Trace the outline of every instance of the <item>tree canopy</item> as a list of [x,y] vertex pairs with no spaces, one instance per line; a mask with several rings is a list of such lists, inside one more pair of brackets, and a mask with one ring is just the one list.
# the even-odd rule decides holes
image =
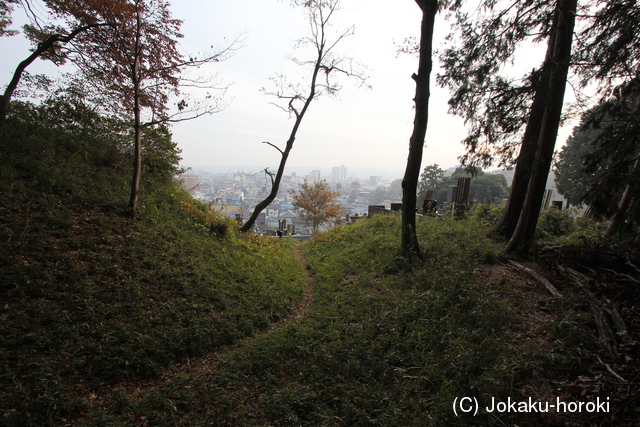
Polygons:
[[424,200],[427,194],[428,190],[432,190],[436,191],[440,189],[444,186],[444,179],[445,171],[435,164],[425,166],[420,177],[420,180],[418,184],[418,203]]
[[8,27],[12,24],[11,13],[13,10],[13,6],[16,2],[16,0],[0,0],[0,36],[8,36],[15,35],[17,32],[14,30],[9,30]]
[[584,167],[587,155],[593,153],[593,142],[597,138],[595,129],[589,128],[583,128],[577,125],[574,129],[572,134],[557,155],[557,159],[554,165],[555,183],[558,192],[566,198],[569,204],[581,206],[584,202],[584,198],[592,183],[594,176],[585,172]]
[[585,202],[590,208],[592,213],[598,217],[611,218],[611,224],[606,234],[612,234],[626,225],[630,227],[640,224],[640,137],[638,126],[640,119],[640,112],[637,101],[637,88],[632,84],[617,91],[616,95],[586,113],[581,124],[559,154],[557,163],[558,189],[576,203]]

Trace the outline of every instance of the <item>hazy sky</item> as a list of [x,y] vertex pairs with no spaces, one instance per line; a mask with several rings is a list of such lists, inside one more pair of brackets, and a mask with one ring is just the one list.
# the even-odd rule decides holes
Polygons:
[[[238,166],[257,171],[266,167],[274,168],[279,160],[279,152],[261,142],[266,140],[283,148],[293,123],[286,113],[269,103],[276,100],[260,92],[261,87],[269,88],[269,78],[281,72],[301,82],[301,70],[287,58],[313,59],[293,49],[296,40],[308,34],[308,24],[302,10],[292,8],[287,0],[172,0],[173,17],[184,20],[181,44],[188,53],[201,52],[244,34],[244,45],[229,60],[202,68],[201,73],[218,73],[221,79],[232,84],[227,92],[228,106],[225,111],[173,126],[174,139],[182,150],[183,166]],[[408,152],[408,142],[412,130],[414,85],[411,74],[417,71],[417,57],[396,54],[397,47],[406,37],[419,36],[421,12],[414,0],[390,2],[381,0],[343,0],[334,21],[335,27],[344,28],[355,24],[355,33],[335,50],[362,64],[372,89],[359,87],[357,80],[340,79],[343,88],[337,98],[323,97],[313,102],[300,128],[288,165],[295,167],[322,168],[344,165],[348,168],[404,169]],[[466,134],[462,120],[447,113],[448,92],[433,85],[428,129],[423,165],[436,163],[445,168],[457,164],[457,157],[464,152],[460,141]],[[5,59],[0,67],[0,84],[5,85],[17,63],[27,55],[28,44],[16,37],[0,39],[0,47]],[[439,42],[448,31],[448,23],[439,15],[436,24],[436,37]],[[541,53],[535,50],[529,59],[532,67],[542,61]]]
[[[412,130],[414,85],[411,74],[417,70],[417,57],[396,55],[397,45],[407,37],[419,35],[421,12],[414,1],[395,1],[393,7],[381,0],[343,0],[341,9],[335,16],[335,26],[344,28],[355,24],[355,33],[335,50],[363,64],[371,89],[361,87],[356,79],[340,78],[343,88],[337,98],[324,97],[314,101],[303,121],[288,164],[292,166],[325,167],[344,165],[350,168],[404,168],[408,151],[408,141]],[[260,142],[268,141],[283,147],[293,123],[286,113],[270,104],[274,99],[260,92],[261,87],[269,88],[269,78],[280,72],[300,77],[300,69],[287,58],[293,56],[303,59],[312,58],[294,50],[295,40],[308,34],[308,25],[302,10],[292,8],[287,1],[266,0],[208,1],[204,7],[200,1],[174,1],[174,16],[184,19],[184,44],[187,49],[198,49],[245,32],[245,45],[229,60],[215,65],[222,77],[234,83],[227,93],[234,99],[225,111],[197,121],[176,126],[173,133],[181,145],[185,164],[242,165],[258,168],[277,165],[279,152]],[[458,141],[465,135],[461,120],[446,114],[446,91],[434,91],[425,162],[453,166],[463,150]]]

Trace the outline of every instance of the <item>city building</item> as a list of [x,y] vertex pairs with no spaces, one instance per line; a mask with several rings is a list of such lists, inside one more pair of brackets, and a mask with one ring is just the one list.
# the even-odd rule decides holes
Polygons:
[[370,176],[369,182],[369,186],[373,188],[377,188],[382,182],[382,177],[380,176]]
[[199,183],[199,175],[191,173],[185,173],[180,175],[179,180],[181,187],[188,191],[193,191],[198,187]]
[[342,166],[332,168],[332,181],[335,183],[342,183],[346,182],[347,174],[347,169],[344,165],[340,165]]

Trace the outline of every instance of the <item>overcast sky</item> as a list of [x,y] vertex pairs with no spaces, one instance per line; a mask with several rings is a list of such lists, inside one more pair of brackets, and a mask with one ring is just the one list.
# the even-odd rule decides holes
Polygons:
[[[293,124],[286,113],[269,103],[275,100],[259,91],[263,87],[269,88],[269,78],[281,73],[292,76],[294,82],[301,71],[288,58],[294,56],[304,60],[309,57],[293,48],[296,40],[308,34],[308,25],[302,10],[292,8],[287,0],[172,0],[173,17],[184,20],[182,31],[185,36],[180,42],[187,53],[205,52],[211,46],[221,46],[243,33],[244,44],[230,59],[201,69],[206,73],[218,73],[221,79],[232,84],[227,92],[228,106],[224,111],[192,121],[176,124],[173,128],[174,139],[182,150],[183,166],[218,166],[258,171],[266,167],[276,168],[280,153],[261,142],[266,140],[283,148]],[[323,97],[313,102],[302,124],[288,163],[293,168],[326,168],[343,165],[352,170],[360,168],[403,170],[406,164],[409,138],[412,130],[414,85],[411,74],[417,71],[417,57],[396,54],[397,47],[405,38],[419,35],[421,12],[414,0],[390,2],[382,0],[342,0],[340,11],[335,16],[334,25],[340,29],[355,25],[355,33],[335,50],[362,63],[371,89],[360,87],[357,80],[340,79],[343,88],[337,98]],[[433,83],[429,123],[423,165],[436,163],[445,168],[456,165],[464,149],[460,143],[466,134],[462,120],[447,113],[448,92]],[[0,39],[0,48],[4,58],[0,67],[0,84],[5,85],[18,62],[27,56],[28,44],[17,37]],[[439,42],[448,31],[448,23],[439,15],[436,24],[436,37]],[[542,61],[534,51],[531,56],[532,66]],[[558,142],[564,142],[566,131]],[[40,65],[30,71],[42,70]]]

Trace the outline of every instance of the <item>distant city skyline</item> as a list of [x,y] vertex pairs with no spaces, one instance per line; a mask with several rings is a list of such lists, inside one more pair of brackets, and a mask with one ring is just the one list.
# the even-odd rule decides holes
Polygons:
[[[325,167],[320,168],[315,166],[305,167],[297,167],[293,166],[285,170],[285,175],[289,176],[293,174],[303,178],[308,176],[312,176],[316,179],[325,179],[332,182],[339,182],[334,179],[334,169],[344,167],[347,172],[345,178],[348,181],[355,178],[370,185],[372,179],[380,183],[384,181],[388,182],[400,179],[404,176],[404,169],[363,168],[350,168],[346,165],[339,166]],[[203,172],[217,174],[223,174],[227,173],[231,174],[242,173],[249,175],[258,175],[262,174],[264,170],[253,170],[246,166],[187,166],[187,173],[194,173]],[[513,170],[504,170],[496,168],[484,170],[488,173],[500,173],[505,175],[509,183],[513,174]],[[437,165],[449,175],[455,171],[455,169],[462,166],[458,165],[445,167],[442,165]],[[428,165],[422,164],[423,168]]]
[[[345,178],[356,177],[360,179],[368,179],[372,176],[380,176],[385,180],[401,178],[404,173],[404,169],[398,168],[393,169],[358,167],[353,168],[344,165],[347,171]],[[228,173],[243,172],[249,174],[259,174],[263,173],[264,169],[260,169],[246,165],[226,166],[196,165],[190,165],[182,164],[184,168],[190,167],[194,171],[204,171],[212,173]],[[322,179],[332,178],[334,168],[339,166],[328,166],[324,167],[312,166],[292,166],[285,169],[285,176],[294,173],[299,176],[313,175],[317,175]],[[275,171],[276,167],[269,167],[269,171]]]

